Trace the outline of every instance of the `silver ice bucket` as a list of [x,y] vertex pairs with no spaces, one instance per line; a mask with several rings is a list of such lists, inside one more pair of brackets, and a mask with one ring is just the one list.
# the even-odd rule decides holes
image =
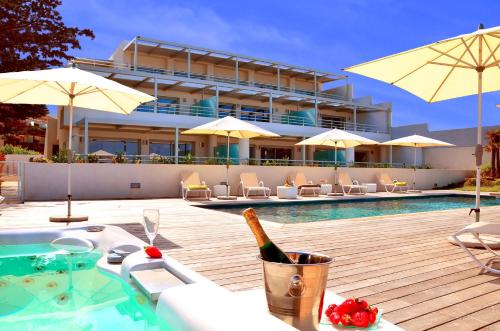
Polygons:
[[263,268],[266,296],[269,310],[272,314],[285,322],[302,331],[314,331],[318,330],[321,314],[323,307],[323,301],[327,280],[329,267],[333,259],[325,255],[300,252],[289,252],[285,253],[297,264],[287,264],[264,261],[259,257],[263,264]]

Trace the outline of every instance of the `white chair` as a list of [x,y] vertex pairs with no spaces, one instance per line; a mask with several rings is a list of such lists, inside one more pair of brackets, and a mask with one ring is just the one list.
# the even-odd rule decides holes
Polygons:
[[396,180],[392,180],[388,174],[386,173],[381,173],[376,175],[379,182],[379,184],[383,186],[386,192],[391,193],[396,193],[397,190],[401,193],[405,193],[408,191],[409,187],[406,182],[400,182]]
[[[493,268],[485,264],[474,255],[464,243],[460,240],[459,235],[470,234],[477,240],[480,245],[495,256],[495,257],[500,258],[500,254],[492,249],[491,245],[486,244],[483,239],[486,238],[481,239],[480,235],[489,235],[500,236],[500,223],[477,222],[467,226],[453,235],[451,236],[459,246],[483,269],[492,273],[500,274],[500,269]],[[500,238],[497,245],[498,249],[500,246]]]
[[297,187],[299,196],[300,195],[305,195],[305,192],[310,192],[309,195],[312,193],[313,196],[319,196],[321,190],[321,186],[313,183],[312,181],[307,181],[306,177],[305,177],[304,173],[300,172],[296,174],[292,183],[293,186]]
[[258,180],[255,173],[240,173],[240,183],[242,190],[243,196],[248,199],[250,192],[260,192],[265,199],[269,198],[270,194],[270,188],[264,186],[263,182]]
[[[367,193],[367,186],[365,185],[360,185],[360,183],[356,180],[352,180],[350,176],[347,172],[339,172],[338,177],[339,184],[341,187],[344,194],[351,194],[351,191],[354,189],[358,190],[358,194],[363,194],[363,195]],[[347,187],[347,191],[346,193],[346,189]]]
[[204,181],[201,181],[198,172],[185,172],[181,174],[181,183],[180,181],[182,198],[185,200],[187,200],[189,196],[193,196],[194,195],[198,197],[202,196],[207,200],[209,200],[211,196],[211,190],[206,185]]

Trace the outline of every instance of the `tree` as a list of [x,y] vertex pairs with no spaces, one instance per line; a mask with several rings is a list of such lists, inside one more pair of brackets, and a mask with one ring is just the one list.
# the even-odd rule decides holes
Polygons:
[[490,176],[496,178],[500,178],[500,129],[491,130],[486,133],[486,136],[488,140],[488,144],[484,147],[487,152],[491,152],[491,165]]
[[[63,22],[62,17],[57,9],[62,4],[61,0],[0,0],[0,72],[5,72],[44,69],[56,66],[61,66],[73,57],[67,53],[72,49],[81,49],[79,37],[95,38],[93,32],[88,29],[81,29],[74,27],[67,27]],[[37,118],[47,114],[47,107],[38,105],[20,105],[0,104],[0,135],[15,134],[26,118]]]

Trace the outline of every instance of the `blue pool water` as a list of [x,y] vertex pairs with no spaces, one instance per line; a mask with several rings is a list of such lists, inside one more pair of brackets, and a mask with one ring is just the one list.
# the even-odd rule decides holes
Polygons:
[[71,254],[56,249],[47,244],[32,244],[28,245],[0,245],[0,331],[45,331],[60,330],[89,331],[99,330],[130,331],[134,330],[161,331],[173,330],[155,315],[153,307],[146,297],[119,278],[99,271],[96,267],[96,263],[101,256],[99,251]]
[[[356,200],[343,201],[339,200],[299,202],[272,202],[264,204],[253,204],[251,203],[228,207],[226,206],[210,206],[205,208],[213,208],[222,211],[241,215],[243,208],[253,207],[261,219],[279,223],[297,223],[352,218],[398,214],[445,210],[461,208],[473,208],[475,199],[473,196],[457,195],[441,195],[439,196],[411,197],[385,198],[367,198],[362,201]],[[481,200],[481,206],[487,206],[500,205],[500,200],[493,197],[483,197]]]

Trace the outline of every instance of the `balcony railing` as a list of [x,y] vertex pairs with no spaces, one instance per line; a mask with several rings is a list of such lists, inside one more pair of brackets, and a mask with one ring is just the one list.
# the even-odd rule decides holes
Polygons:
[[[272,114],[261,112],[253,112],[219,108],[217,112],[211,108],[192,105],[172,104],[158,103],[156,107],[156,113],[175,115],[182,115],[200,117],[222,118],[228,115],[247,121],[258,122],[269,122],[281,124],[315,127],[320,127],[330,129],[336,128],[344,130],[370,132],[385,133],[388,131],[373,125],[362,123],[357,123],[323,119],[319,119],[317,123],[309,118],[290,114]],[[137,111],[155,113],[155,108],[154,103],[151,103],[138,106]]]
[[[173,70],[144,66],[137,66],[137,71],[145,72],[155,74],[167,75],[202,80],[232,84],[249,87],[255,87],[273,90],[293,93],[310,96],[314,96],[315,92],[311,90],[279,86],[272,84],[252,81],[240,80],[235,80],[234,77],[214,75],[195,73],[193,72],[189,73],[185,71]],[[76,59],[72,61],[78,65],[82,65],[96,68],[100,67],[118,69],[134,71],[134,66],[127,64],[101,60],[87,59]],[[351,101],[353,100],[343,95],[321,92],[317,92],[316,96],[330,99],[347,101]]]
[[[91,154],[74,154],[74,162],[107,163],[142,164],[187,164],[210,165],[226,165],[227,161],[226,157],[202,157],[189,155],[176,157],[172,155],[163,156],[158,154],[142,155],[130,155],[122,154],[111,156],[94,156]],[[299,166],[322,167],[346,167],[369,168],[405,168],[412,169],[413,165],[401,163],[363,162],[339,162],[319,160],[274,159],[260,159],[252,158],[246,159],[230,158],[230,165],[247,165],[270,166]],[[430,168],[424,165],[416,167],[420,169]]]

